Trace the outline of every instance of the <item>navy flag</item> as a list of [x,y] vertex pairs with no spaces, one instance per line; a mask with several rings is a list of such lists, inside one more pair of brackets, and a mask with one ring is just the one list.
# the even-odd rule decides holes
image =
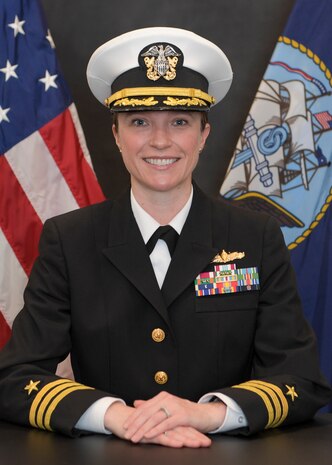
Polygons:
[[332,46],[332,2],[328,0],[311,1],[307,0],[297,0],[283,34],[279,39],[256,95],[237,145],[220,192],[225,198],[250,209],[263,211],[275,217],[280,223],[296,271],[305,314],[317,334],[323,371],[331,383],[332,378],[332,214],[330,206],[332,199]]

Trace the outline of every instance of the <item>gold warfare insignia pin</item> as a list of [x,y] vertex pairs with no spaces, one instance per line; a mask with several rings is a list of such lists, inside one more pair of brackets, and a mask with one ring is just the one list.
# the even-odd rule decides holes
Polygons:
[[217,254],[214,258],[211,263],[227,263],[233,261],[237,259],[241,259],[245,257],[245,252],[228,252],[228,253],[223,249],[222,251]]
[[179,57],[183,57],[178,48],[170,44],[160,44],[156,43],[150,45],[140,53],[140,57],[143,57],[146,70],[146,75],[149,80],[156,81],[160,79],[161,77],[168,81],[172,80],[176,78],[176,68],[179,61]]
[[40,382],[41,381],[35,381],[30,380],[30,383],[24,387],[24,390],[28,391],[28,395],[32,395],[30,394],[34,391],[38,391],[39,390],[38,387],[37,387]]
[[293,403],[294,401],[296,396],[297,399],[298,397],[298,395],[295,390],[295,386],[290,386],[286,384],[285,387],[289,390],[286,392],[286,396],[290,396],[292,401]]

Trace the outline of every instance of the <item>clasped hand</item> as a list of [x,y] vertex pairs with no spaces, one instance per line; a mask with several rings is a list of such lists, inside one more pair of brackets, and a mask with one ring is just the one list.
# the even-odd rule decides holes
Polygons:
[[133,407],[126,406],[119,402],[112,403],[105,415],[105,427],[121,438],[129,440],[135,443],[153,443],[176,448],[183,447],[209,447],[212,441],[205,433],[215,430],[223,423],[227,407],[221,402],[200,404],[186,400],[165,392],[162,392],[147,401],[136,400]]

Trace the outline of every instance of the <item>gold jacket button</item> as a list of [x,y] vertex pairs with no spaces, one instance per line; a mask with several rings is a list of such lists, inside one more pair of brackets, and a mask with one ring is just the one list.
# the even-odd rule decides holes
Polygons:
[[156,343],[162,342],[165,338],[165,332],[160,328],[155,328],[152,332],[152,337],[153,341],[158,342]]
[[161,385],[166,384],[168,380],[168,376],[166,372],[162,371],[159,371],[155,373],[155,377],[154,378],[156,383]]

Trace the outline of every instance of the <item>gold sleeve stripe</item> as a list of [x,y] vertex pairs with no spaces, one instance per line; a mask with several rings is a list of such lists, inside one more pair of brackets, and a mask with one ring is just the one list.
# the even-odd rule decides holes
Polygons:
[[288,414],[289,408],[289,406],[286,398],[284,394],[280,388],[276,385],[262,381],[258,380],[253,381],[258,385],[265,386],[274,391],[281,406],[281,410],[280,415],[270,427],[277,427],[281,425],[285,420]]
[[66,379],[59,379],[57,380],[52,382],[45,385],[38,393],[35,397],[30,409],[29,416],[29,421],[32,426],[37,427],[38,427],[36,421],[36,414],[40,404],[42,400],[46,394],[57,386],[60,385],[69,384],[67,383],[72,383],[72,380]]
[[[31,425],[37,428],[46,429],[45,418],[48,417],[48,425],[47,429],[49,429],[50,417],[59,402],[67,395],[75,390],[88,389],[94,389],[67,379],[59,379],[44,386],[36,396],[31,406],[29,416],[29,421]],[[48,410],[52,405],[52,410],[49,416]],[[59,400],[57,401],[58,396]]]
[[93,389],[93,388],[87,386],[81,385],[76,385],[61,392],[53,401],[48,408],[45,415],[44,424],[45,429],[52,431],[52,429],[50,425],[52,415],[54,411],[63,398],[75,391]]
[[265,428],[273,428],[281,425],[286,418],[288,414],[288,403],[281,389],[277,386],[273,384],[258,380],[252,380],[247,382],[240,385],[232,386],[236,388],[246,389],[255,393],[260,396],[264,403],[266,407],[268,415],[268,421]]
[[266,425],[265,424],[265,429],[267,429],[269,424],[273,422],[274,418],[274,410],[270,400],[268,396],[263,392],[259,389],[252,386],[248,384],[243,384],[239,385],[235,385],[231,387],[235,388],[239,388],[247,390],[253,392],[259,396],[260,396],[265,405],[268,415],[268,421]]
[[40,403],[38,407],[37,414],[36,422],[38,427],[41,428],[45,429],[44,426],[44,421],[43,419],[50,403],[57,395],[65,390],[69,389],[70,387],[77,386],[77,383],[71,382],[72,383],[68,383],[60,385],[52,389],[52,391],[48,393]]
[[282,408],[281,403],[278,397],[275,393],[272,387],[258,382],[252,381],[251,380],[250,385],[254,386],[268,394],[272,401],[274,408],[275,413],[273,421],[268,424],[267,427],[269,428],[273,428],[280,420],[282,416]]

